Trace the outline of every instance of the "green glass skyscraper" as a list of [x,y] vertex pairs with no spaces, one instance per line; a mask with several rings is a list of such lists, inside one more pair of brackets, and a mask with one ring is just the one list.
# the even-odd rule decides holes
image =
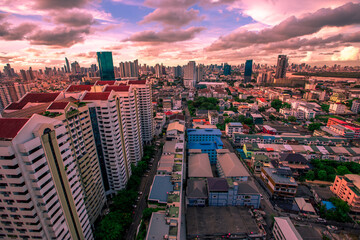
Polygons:
[[100,75],[101,80],[115,80],[114,69],[112,54],[112,52],[97,52],[97,58],[99,67]]

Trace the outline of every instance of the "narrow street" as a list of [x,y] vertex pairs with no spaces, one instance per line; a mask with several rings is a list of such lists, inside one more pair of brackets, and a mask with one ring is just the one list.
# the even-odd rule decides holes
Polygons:
[[[130,240],[134,240],[136,236],[139,225],[141,221],[142,215],[143,210],[146,208],[146,199],[149,194],[151,185],[153,181],[154,177],[156,173],[158,162],[161,156],[162,150],[159,146],[156,150],[155,157],[154,155],[154,160],[151,164],[152,164],[152,166],[149,173],[145,173],[149,175],[147,176],[143,176],[138,191],[143,192],[140,196],[140,200],[135,204],[137,205],[134,210],[134,214],[132,223],[127,232],[126,238],[124,239]],[[162,138],[160,141],[163,142],[166,140]]]

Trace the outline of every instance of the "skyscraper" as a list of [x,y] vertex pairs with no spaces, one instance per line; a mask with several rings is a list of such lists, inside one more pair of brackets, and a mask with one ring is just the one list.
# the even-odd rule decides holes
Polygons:
[[155,74],[157,78],[161,78],[162,76],[162,70],[160,65],[158,64],[156,64],[155,67]]
[[112,54],[112,52],[97,52],[97,58],[100,72],[100,76],[101,80],[115,80],[114,69]]
[[193,88],[195,86],[196,78],[196,65],[195,61],[189,61],[189,62],[184,68],[184,86],[187,88]]
[[66,68],[67,71],[65,72],[70,73],[71,72],[69,62],[67,58],[65,56]]
[[279,55],[278,58],[275,77],[277,79],[281,78],[285,78],[286,76],[286,70],[288,62],[287,56],[285,55]]
[[253,60],[246,60],[245,66],[244,81],[246,83],[250,82],[251,80],[252,70]]
[[227,76],[231,74],[231,66],[226,63],[224,65],[224,71],[223,72],[225,76]]

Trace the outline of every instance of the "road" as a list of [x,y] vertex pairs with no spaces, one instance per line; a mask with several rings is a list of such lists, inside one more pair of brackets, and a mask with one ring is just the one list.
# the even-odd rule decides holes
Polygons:
[[[134,240],[136,236],[138,227],[140,223],[142,217],[142,213],[143,211],[146,207],[146,199],[149,194],[151,185],[153,181],[154,177],[156,173],[158,162],[161,156],[162,150],[160,147],[157,147],[156,152],[154,158],[153,164],[148,175],[143,177],[140,184],[139,189],[142,193],[140,196],[140,200],[136,203],[137,206],[134,210],[133,220],[132,223],[127,232],[126,238],[124,239],[130,240]],[[164,143],[165,139],[163,138],[159,140]]]

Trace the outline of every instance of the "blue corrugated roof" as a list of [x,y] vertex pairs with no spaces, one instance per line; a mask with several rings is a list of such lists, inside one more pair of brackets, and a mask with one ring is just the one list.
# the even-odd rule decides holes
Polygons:
[[336,207],[332,202],[328,201],[322,201],[322,204],[324,204],[327,210],[336,209]]
[[152,186],[150,194],[148,199],[152,201],[157,201],[162,203],[166,203],[168,194],[169,193],[173,191],[173,186],[171,182],[171,176],[164,176],[156,175]]
[[215,143],[213,142],[190,142],[192,143],[188,143],[188,149],[203,149],[201,150],[206,149],[218,149]]
[[188,129],[187,132],[188,135],[211,135],[209,134],[213,135],[217,135],[221,136],[221,131],[218,129],[214,129],[207,128],[203,129]]

